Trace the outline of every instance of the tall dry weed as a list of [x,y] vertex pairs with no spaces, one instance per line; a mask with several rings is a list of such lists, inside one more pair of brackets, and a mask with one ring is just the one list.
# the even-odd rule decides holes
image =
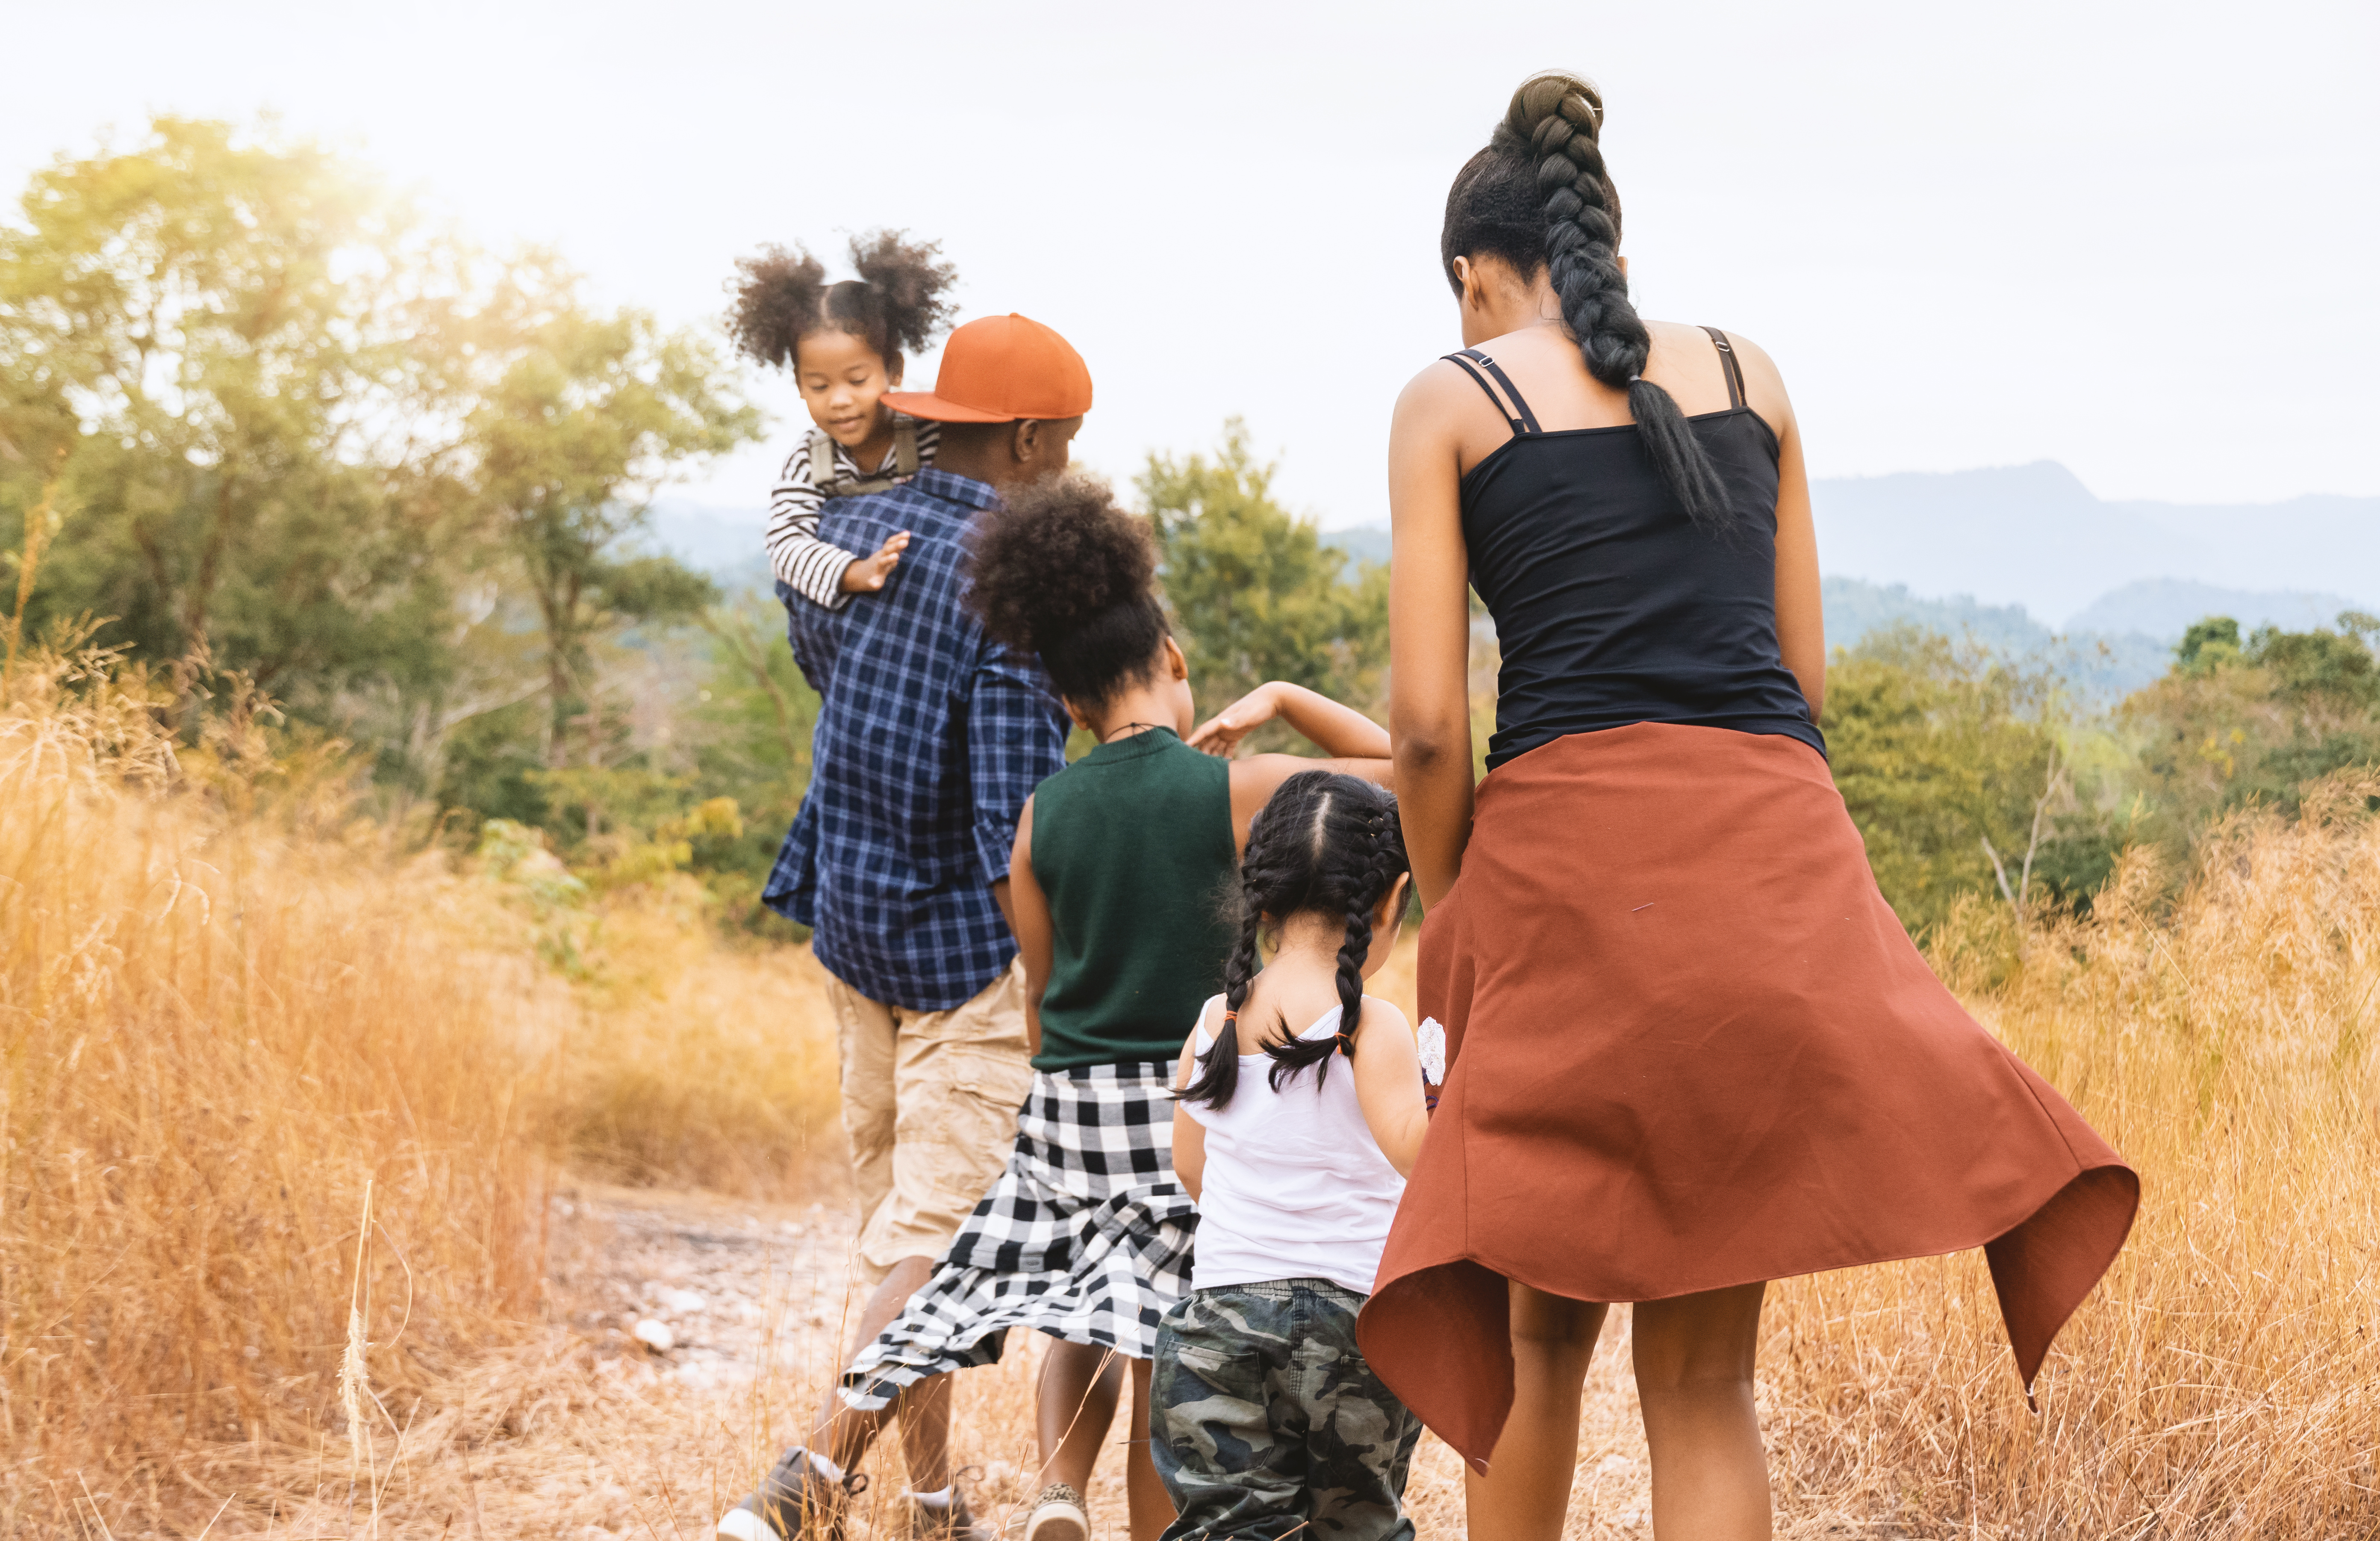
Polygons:
[[2143,1174],[2144,1201],[2127,1249],[2060,1338],[2043,1379],[2037,1417],[2019,1395],[1985,1269],[1975,1254],[1788,1282],[1774,1292],[1762,1373],[1783,1512],[1814,1526],[1840,1518],[1900,1525],[1911,1535],[2322,1538],[2380,1535],[2380,1070],[2371,1025],[2380,985],[2380,824],[2367,811],[2380,780],[2345,776],[2314,789],[2301,820],[2247,812],[2216,829],[2178,903],[2143,851],[2129,855],[2086,920],[2059,919],[2019,938],[2005,910],[1977,902],[1957,916],[1934,948],[1937,965],[1998,1034],[2068,1095]]
[[[563,1006],[499,902],[433,856],[400,862],[345,814],[339,778],[273,755],[237,699],[198,751],[178,753],[159,715],[175,693],[99,657],[17,659],[0,705],[0,1530],[18,1535],[64,1521],[57,1498],[90,1481],[96,1514],[214,1509],[224,1446],[345,1445],[335,1407],[350,1298],[359,1303],[376,1416],[396,1425],[438,1372],[535,1313],[541,1272],[540,1079],[552,1075]],[[370,1229],[358,1224],[368,1183],[374,1192]]]

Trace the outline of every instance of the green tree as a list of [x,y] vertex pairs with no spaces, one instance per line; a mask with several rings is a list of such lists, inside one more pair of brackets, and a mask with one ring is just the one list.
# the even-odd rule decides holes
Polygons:
[[2242,643],[2236,620],[2213,617],[2190,627],[2169,674],[2127,699],[2118,715],[2137,746],[2139,787],[2150,808],[2149,837],[2181,855],[2215,818],[2253,801],[2294,813],[2303,783],[2344,767],[2380,762],[2380,676],[2370,643],[2380,619],[2351,610],[2338,618],[2338,629],[2290,632],[2269,627],[2257,630]]
[[1269,494],[1277,465],[1257,463],[1245,422],[1232,419],[1214,457],[1151,455],[1136,484],[1156,528],[1164,589],[1191,671],[1194,691],[1202,713],[1213,713],[1266,679],[1285,679],[1364,709],[1378,708],[1387,654],[1387,567],[1363,563],[1349,580],[1347,556],[1323,544],[1313,520],[1289,513]]
[[738,395],[718,347],[691,332],[664,332],[648,313],[631,308],[602,314],[585,306],[576,279],[542,257],[524,263],[508,275],[483,324],[499,365],[468,418],[467,434],[478,504],[524,580],[542,633],[549,705],[543,749],[548,764],[565,764],[574,721],[583,760],[600,760],[602,713],[593,696],[592,638],[623,623],[689,621],[718,596],[710,580],[668,557],[638,551],[654,492],[691,459],[721,453],[759,434],[760,414]]
[[1835,780],[1866,844],[1869,860],[1885,897],[1913,934],[1938,923],[1963,893],[2015,892],[2025,887],[2029,861],[2033,890],[2067,898],[2095,881],[2089,869],[2101,853],[2073,824],[2072,767],[2062,747],[2053,678],[2027,673],[1978,650],[1960,648],[1943,636],[1901,625],[1871,634],[1858,648],[1839,653],[1828,673],[1826,730]]
[[[17,222],[0,232],[0,520],[15,525],[18,552],[47,544],[27,613],[35,627],[89,612],[108,620],[103,635],[163,661],[204,654],[304,711],[322,712],[335,691],[369,677],[419,681],[435,672],[443,577],[427,550],[442,514],[428,469],[435,454],[409,434],[428,366],[408,341],[451,252],[356,168],[309,142],[274,146],[222,124],[160,117],[136,149],[56,162],[32,177]],[[47,491],[49,532],[27,528]]]

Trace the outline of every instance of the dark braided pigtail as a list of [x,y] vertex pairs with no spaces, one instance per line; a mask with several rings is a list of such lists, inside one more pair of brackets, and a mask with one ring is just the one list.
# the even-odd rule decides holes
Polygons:
[[1176,1095],[1182,1100],[1220,1109],[1228,1104],[1236,1091],[1241,1050],[1236,1018],[1260,964],[1258,945],[1263,918],[1251,908],[1243,918],[1240,937],[1226,960],[1224,974],[1225,1012],[1212,1046],[1197,1058],[1198,1075]]
[[1220,1108],[1235,1090],[1241,1043],[1236,1021],[1259,963],[1260,931],[1283,926],[1298,914],[1324,913],[1344,924],[1335,976],[1341,1009],[1337,1033],[1329,1038],[1299,1038],[1276,1013],[1277,1032],[1262,1034],[1263,1051],[1272,1061],[1267,1080],[1275,1092],[1306,1068],[1315,1068],[1318,1089],[1324,1082],[1333,1053],[1352,1055],[1362,1011],[1364,971],[1374,940],[1373,913],[1408,867],[1393,796],[1373,784],[1343,774],[1315,770],[1288,777],[1252,823],[1240,882],[1241,937],[1225,965],[1225,1021],[1196,1078],[1181,1095],[1184,1100]]
[[1621,211],[1598,146],[1604,109],[1592,84],[1568,73],[1548,72],[1532,77],[1516,92],[1488,146],[1463,167],[1451,193],[1440,251],[1451,282],[1453,257],[1495,253],[1526,276],[1544,265],[1565,322],[1595,379],[1627,391],[1632,413],[1656,471],[1694,524],[1712,532],[1730,532],[1736,523],[1713,461],[1668,391],[1642,377],[1650,349],[1650,334],[1633,304],[1619,259]]

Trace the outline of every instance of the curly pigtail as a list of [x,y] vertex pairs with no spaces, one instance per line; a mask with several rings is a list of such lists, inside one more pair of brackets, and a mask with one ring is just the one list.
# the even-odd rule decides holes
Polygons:
[[728,285],[732,299],[726,326],[734,347],[759,364],[791,369],[800,336],[816,326],[827,288],[824,265],[803,247],[771,246],[736,263],[736,277]]
[[880,230],[852,238],[849,250],[855,272],[877,300],[887,345],[899,351],[923,352],[948,324],[954,307],[947,292],[955,281],[955,267],[941,259],[940,242],[909,241],[903,231]]

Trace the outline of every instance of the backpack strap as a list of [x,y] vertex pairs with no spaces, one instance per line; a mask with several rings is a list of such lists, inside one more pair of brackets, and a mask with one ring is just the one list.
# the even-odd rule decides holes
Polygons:
[[823,500],[890,491],[917,472],[920,463],[914,421],[905,420],[895,424],[893,471],[865,476],[854,476],[841,472],[837,468],[835,442],[822,431],[814,429],[809,435],[810,459],[813,482]]
[[824,499],[845,495],[847,490],[838,466],[835,441],[822,430],[814,428],[808,434],[809,468],[813,484]]

